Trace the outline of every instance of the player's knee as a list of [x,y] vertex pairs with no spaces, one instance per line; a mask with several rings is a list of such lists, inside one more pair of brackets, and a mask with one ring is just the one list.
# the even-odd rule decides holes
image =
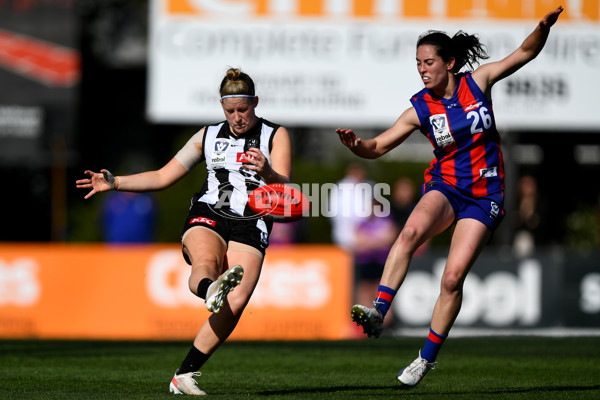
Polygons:
[[213,280],[217,279],[219,275],[218,270],[218,260],[211,261],[206,259],[204,264],[193,264],[191,272],[188,281],[188,285],[189,289],[193,294],[197,295],[198,285],[203,278],[209,278]]
[[198,295],[197,291],[198,289],[198,285],[200,281],[201,280],[197,279],[192,275],[188,280],[188,287],[191,292],[195,295],[197,296]]
[[459,293],[462,289],[463,284],[464,280],[460,274],[453,272],[445,272],[442,278],[441,285],[441,291],[447,294],[452,294]]
[[399,242],[400,246],[408,251],[414,251],[417,247],[418,234],[416,229],[411,226],[405,226],[401,233]]

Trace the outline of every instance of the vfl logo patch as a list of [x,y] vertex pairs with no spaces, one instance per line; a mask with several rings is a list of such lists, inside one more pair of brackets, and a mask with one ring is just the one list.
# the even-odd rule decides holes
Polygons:
[[499,212],[499,208],[498,204],[492,201],[491,204],[490,214],[494,217],[498,217]]
[[497,167],[493,166],[495,167],[483,168],[485,169],[480,169],[480,177],[486,178],[495,177],[498,175],[497,171]]
[[213,227],[217,224],[216,223],[215,221],[205,217],[197,217],[190,220],[189,224],[193,224],[198,223],[205,224],[209,225]]
[[446,114],[437,114],[429,117],[430,122],[432,126],[435,139],[438,147],[443,147],[455,142],[454,138],[452,136],[448,125],[447,118]]
[[218,154],[225,152],[229,146],[229,141],[228,139],[224,139],[220,138],[222,139],[216,139],[214,149],[215,153]]

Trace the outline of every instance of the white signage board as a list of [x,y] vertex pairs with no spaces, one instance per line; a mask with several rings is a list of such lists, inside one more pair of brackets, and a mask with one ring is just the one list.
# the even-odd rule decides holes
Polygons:
[[[216,122],[225,119],[219,103],[219,85],[228,67],[239,67],[254,79],[259,100],[258,115],[282,124],[304,126],[389,127],[410,104],[408,98],[422,88],[415,62],[415,46],[418,36],[429,29],[442,30],[452,35],[459,30],[478,35],[487,46],[491,61],[500,59],[516,49],[533,29],[542,15],[520,19],[452,18],[443,12],[446,0],[431,0],[429,18],[406,18],[399,10],[403,2],[389,0],[369,1],[371,8],[367,10],[349,7],[355,2],[345,0],[152,0],[147,113],[153,122],[178,123]],[[597,19],[579,18],[573,13],[558,21],[542,54],[522,69],[496,86],[493,95],[497,121],[500,129],[573,129],[600,130],[600,114],[597,110],[596,93],[600,92],[600,80],[595,78],[600,70],[600,25]]]

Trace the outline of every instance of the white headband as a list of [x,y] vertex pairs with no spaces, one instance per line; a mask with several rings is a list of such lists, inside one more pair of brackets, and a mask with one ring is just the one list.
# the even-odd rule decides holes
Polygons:
[[254,98],[255,96],[256,95],[239,94],[235,94],[233,95],[226,95],[221,97],[221,99],[232,98]]

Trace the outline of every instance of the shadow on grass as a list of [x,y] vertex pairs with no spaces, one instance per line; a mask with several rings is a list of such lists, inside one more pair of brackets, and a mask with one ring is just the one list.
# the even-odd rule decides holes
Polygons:
[[[424,396],[424,391],[409,387],[398,385],[376,386],[378,387],[368,386],[354,386],[347,385],[343,386],[322,387],[312,388],[303,388],[284,390],[268,390],[257,393],[264,396],[273,396],[303,394],[311,393],[313,394],[324,393],[367,391],[370,396],[378,394],[375,392],[387,391],[381,395],[389,395],[388,390],[398,390],[403,392],[403,396],[409,395],[418,396]],[[427,392],[428,395],[467,395],[471,394],[480,395],[497,395],[508,394],[531,393],[556,392],[567,392],[571,393],[578,392],[585,392],[589,391],[600,390],[600,385],[594,385],[590,386],[545,386],[526,388],[511,388],[503,390],[483,390],[463,391],[449,392],[445,391],[441,392]]]
[[386,390],[385,395],[389,395],[389,390],[398,389],[399,385],[375,386],[377,387],[369,386],[357,386],[345,385],[343,386],[338,386],[318,387],[312,388],[304,387],[295,389],[279,390],[266,390],[257,392],[259,395],[268,396],[291,395],[312,393],[313,394],[323,393],[323,394],[339,392],[345,392],[368,391],[371,396],[374,392]]

